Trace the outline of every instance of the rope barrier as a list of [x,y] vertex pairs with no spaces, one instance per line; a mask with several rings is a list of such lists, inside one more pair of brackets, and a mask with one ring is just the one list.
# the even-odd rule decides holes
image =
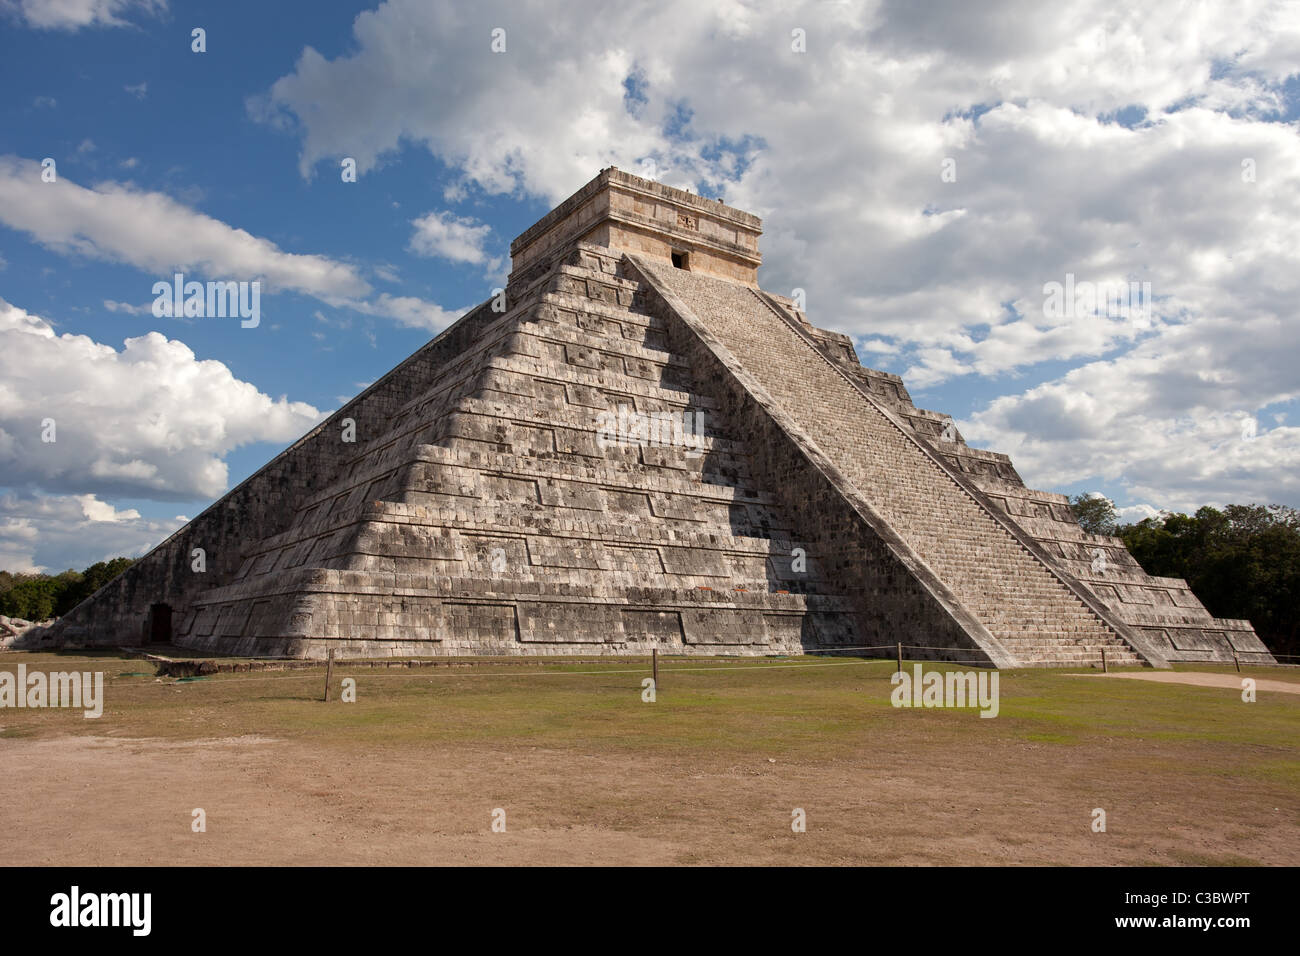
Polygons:
[[[440,671],[366,674],[364,679],[404,678],[408,679],[429,678],[492,678],[554,676],[596,676],[633,674],[646,675],[645,668],[621,668],[590,671],[561,671],[551,670],[509,673],[455,673],[448,671]],[[186,683],[202,683],[211,682],[224,684],[281,680],[319,679],[319,674],[313,673],[297,674],[279,674],[262,677],[237,677],[221,678],[217,675],[202,675],[203,681],[181,678],[167,682],[164,686],[171,686],[182,681]],[[853,661],[779,665],[775,664],[755,665],[738,669],[759,670],[836,667],[884,663],[882,659]],[[678,673],[725,670],[736,671],[735,667],[716,667],[686,667],[664,668],[665,672]],[[346,667],[346,662],[335,661],[336,667]]]
[[[517,677],[524,671],[491,673],[452,673],[484,665],[509,665],[538,668],[568,663],[599,664],[597,660],[519,657],[488,659],[418,659],[419,667],[408,667],[402,674],[371,674],[367,677],[400,677],[419,676],[410,672],[426,668],[425,677]],[[784,669],[892,662],[891,657],[855,661],[777,664],[755,659],[712,660],[707,666],[664,666],[664,672],[693,672],[756,669]],[[261,677],[222,678],[222,683],[284,679],[317,679],[314,668],[327,662],[284,656],[250,659],[231,658],[226,660],[254,663],[295,662],[307,673]],[[896,649],[949,651],[958,650],[949,646],[889,644],[817,648],[807,655],[813,659],[852,652]],[[60,658],[41,662],[41,667],[56,667],[63,664],[88,663],[129,665],[134,660],[146,665],[161,663],[149,657],[98,657]],[[540,676],[595,676],[605,674],[643,673],[643,668],[603,669],[590,671],[533,670],[532,674]],[[1252,660],[1247,655],[1270,652],[1237,651],[1240,664],[1257,667],[1294,667],[1298,665],[1278,663],[1276,659],[1300,659],[1300,654],[1272,654],[1273,661]],[[989,660],[946,658],[907,658],[910,663],[989,665]],[[376,663],[396,660],[384,658],[335,659],[336,667],[372,667]],[[661,659],[681,661],[698,660],[693,654],[658,654]],[[12,666],[0,656],[0,672],[26,661],[13,661]],[[610,658],[610,663],[640,660],[640,656]],[[1222,661],[1183,661],[1179,664],[1227,664]],[[220,658],[170,659],[181,665],[190,660],[224,660]],[[1073,645],[1082,650],[1100,650],[1101,645]],[[1093,666],[1093,660],[1076,661],[1079,667]],[[774,659],[789,661],[789,656]],[[218,675],[194,675],[213,678]]]

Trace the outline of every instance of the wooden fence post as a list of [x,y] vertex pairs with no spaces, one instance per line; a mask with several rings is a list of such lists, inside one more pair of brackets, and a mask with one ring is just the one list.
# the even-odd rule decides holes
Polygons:
[[652,648],[652,665],[654,689],[657,694],[659,687],[658,667],[657,658],[657,648]]
[[330,697],[333,665],[335,654],[334,649],[330,649],[327,653],[327,665],[325,679],[324,701],[329,703]]
[[1105,646],[1101,646],[1101,657],[1103,673],[1108,673],[1108,665]]
[[897,644],[897,670],[901,673],[903,669],[903,664],[902,647],[901,642]]

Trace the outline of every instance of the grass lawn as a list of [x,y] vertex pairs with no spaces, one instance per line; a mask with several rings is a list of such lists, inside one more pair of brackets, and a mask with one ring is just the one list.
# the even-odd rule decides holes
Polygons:
[[[155,679],[152,664],[123,657],[11,653],[0,656],[0,670],[99,670],[106,676],[104,715],[96,720],[68,710],[0,709],[0,801],[0,863],[963,863],[1300,863],[1300,695],[1262,691],[1248,704],[1237,690],[1108,678],[1058,670],[1003,671],[998,717],[983,720],[975,709],[901,709],[890,705],[892,662],[818,659],[660,662],[661,684],[654,704],[641,701],[646,660],[377,670],[335,665],[334,702],[322,703],[323,669],[214,675],[196,680]],[[1300,682],[1296,670],[1247,667],[1241,676]],[[356,679],[356,703],[337,700],[342,678]],[[505,810],[506,832],[491,832],[491,811]],[[1184,671],[1234,673],[1232,666],[1188,665]],[[193,809],[204,808],[208,830],[192,832]],[[1095,808],[1107,812],[1107,832],[1092,832]],[[805,811],[807,832],[790,829],[795,808]]]

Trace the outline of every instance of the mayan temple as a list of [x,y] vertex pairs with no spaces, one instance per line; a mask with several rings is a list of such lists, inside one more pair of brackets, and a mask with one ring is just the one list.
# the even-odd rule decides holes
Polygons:
[[1213,619],[1182,580],[1147,576],[1116,538],[1085,534],[1063,496],[1026,488],[1006,455],[967,446],[946,415],[914,406],[900,377],[862,367],[848,336],[819,329],[790,300],[758,288],[760,219],[738,209],[609,168],[515,239],[506,293],[475,308],[37,638],[45,646],[136,645],[153,639],[211,652],[274,656],[511,655],[694,653],[783,654],[908,645],[907,657],[974,661],[1001,667],[1098,663],[1166,665],[1172,661],[1272,660],[1247,621]]

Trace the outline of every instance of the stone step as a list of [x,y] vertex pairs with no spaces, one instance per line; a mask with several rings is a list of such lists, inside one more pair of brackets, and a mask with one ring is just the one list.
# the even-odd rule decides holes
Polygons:
[[783,411],[790,415],[873,507],[997,637],[1034,636],[1103,643],[1114,639],[1108,626],[899,427],[844,377],[823,354],[799,336],[765,300],[745,287],[647,263],[652,279],[679,295]]

